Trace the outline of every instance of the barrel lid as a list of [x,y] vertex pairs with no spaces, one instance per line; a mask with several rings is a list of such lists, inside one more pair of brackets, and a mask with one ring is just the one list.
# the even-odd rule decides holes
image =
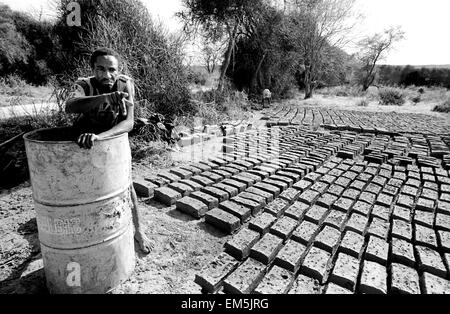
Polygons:
[[[27,142],[41,143],[48,144],[69,144],[73,143],[78,139],[79,133],[74,128],[70,127],[62,127],[60,128],[47,128],[35,130],[28,133],[23,136],[23,139]],[[118,135],[99,140],[100,141],[105,141],[114,139],[122,137],[127,135],[127,132],[122,134]]]

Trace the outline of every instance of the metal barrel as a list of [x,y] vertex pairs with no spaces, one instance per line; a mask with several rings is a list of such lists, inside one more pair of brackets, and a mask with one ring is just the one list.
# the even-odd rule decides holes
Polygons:
[[97,141],[91,150],[81,149],[75,142],[75,133],[69,128],[39,130],[26,134],[24,137],[37,220],[38,230],[47,284],[50,293],[63,294],[107,293],[129,278],[135,267],[134,234],[131,212],[131,153],[127,134]]

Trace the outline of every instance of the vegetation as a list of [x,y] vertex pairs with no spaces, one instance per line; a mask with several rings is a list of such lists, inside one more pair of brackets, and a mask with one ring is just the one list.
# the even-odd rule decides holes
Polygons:
[[386,87],[388,88],[383,88],[379,90],[379,96],[380,104],[388,106],[400,106],[404,104],[405,102],[405,96],[402,90],[401,90],[397,88],[392,88]]

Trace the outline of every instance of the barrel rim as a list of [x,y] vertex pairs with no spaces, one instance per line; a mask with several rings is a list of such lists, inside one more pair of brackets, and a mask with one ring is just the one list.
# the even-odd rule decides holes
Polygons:
[[[43,128],[39,129],[29,132],[24,135],[23,136],[24,141],[33,143],[54,144],[67,144],[76,143],[73,141],[47,141],[32,139],[29,137],[39,132],[54,130],[63,130],[70,129],[70,127],[59,127],[57,128]],[[97,141],[102,142],[111,140],[115,139],[128,135],[128,133],[125,133],[113,136],[112,136],[102,139],[97,140]]]

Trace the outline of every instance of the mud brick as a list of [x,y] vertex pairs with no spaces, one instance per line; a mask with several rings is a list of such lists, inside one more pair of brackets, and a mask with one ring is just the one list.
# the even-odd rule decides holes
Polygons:
[[361,282],[359,288],[360,292],[367,294],[387,294],[387,276],[386,267],[374,262],[364,261],[363,269],[361,278]]
[[433,175],[426,174],[422,173],[422,180],[424,181],[435,182],[436,180],[435,176]]
[[326,217],[329,210],[328,209],[318,205],[313,205],[307,212],[304,217],[305,220],[312,222],[319,225],[322,224]]
[[256,161],[252,162],[241,160],[236,160],[238,161],[234,161],[233,164],[244,168],[247,169],[251,169],[256,165],[262,164],[261,163],[260,161]]
[[343,193],[345,190],[345,188],[341,186],[334,184],[332,185],[331,185],[328,191],[328,193],[332,194],[338,197],[340,197]]
[[343,171],[346,171],[351,168],[351,166],[347,164],[341,163],[343,164],[341,164],[336,168]]
[[376,184],[382,187],[384,187],[386,185],[387,181],[388,180],[384,177],[380,176],[376,176],[372,181],[372,183]]
[[301,179],[301,175],[300,175],[297,173],[292,172],[284,170],[282,171],[280,171],[276,174],[279,176],[281,176],[289,179],[292,180],[292,184],[296,183],[297,182]]
[[246,185],[246,187],[250,187],[254,185],[256,182],[257,181],[253,179],[242,175],[233,175],[235,176],[231,177],[231,180],[239,182]]
[[220,203],[229,199],[229,195],[227,192],[215,187],[204,187],[206,188],[202,188],[201,192],[202,192],[218,199]]
[[300,180],[299,182],[293,185],[293,187],[301,192],[307,191],[306,190],[310,187],[311,187],[313,183],[309,181],[304,180]]
[[217,257],[209,264],[202,268],[199,274],[196,274],[194,282],[201,286],[207,293],[214,293],[219,290],[223,283],[223,279],[237,268],[240,262],[238,261],[226,253],[222,253]]
[[430,273],[439,277],[444,278],[447,276],[447,271],[443,262],[442,258],[438,252],[427,247],[417,246],[415,248],[418,256],[419,262],[419,270],[421,271]]
[[310,207],[310,206],[303,203],[297,202],[296,201],[293,205],[289,206],[287,210],[285,212],[285,216],[289,217],[298,221],[300,221],[304,216],[307,211]]
[[198,192],[194,192],[189,196],[192,198],[200,201],[204,203],[208,208],[208,210],[210,210],[217,207],[219,202],[218,203],[218,199],[207,194],[202,192],[196,191]]
[[444,231],[437,231],[439,239],[440,245],[443,251],[447,253],[450,253],[450,232]]
[[[194,163],[189,166],[191,166],[199,169],[203,172],[204,171],[208,171],[212,170],[211,164],[210,166],[208,162],[201,162],[197,163]],[[216,166],[215,163],[214,166]]]
[[420,180],[414,179],[408,179],[405,184],[408,186],[415,188],[419,188],[421,184]]
[[436,235],[434,230],[430,228],[424,227],[420,225],[416,225],[415,228],[416,228],[415,237],[415,244],[429,247],[435,249],[437,248],[437,240]]
[[[440,201],[449,203],[450,201],[450,193],[441,193],[441,195],[439,199]],[[448,204],[447,205],[448,207]]]
[[292,234],[298,225],[298,221],[288,217],[284,217],[280,219],[270,228],[270,232],[275,235],[283,239],[284,240],[286,240],[291,237]]
[[321,293],[321,289],[320,282],[315,279],[311,278],[308,277],[300,274],[294,283],[293,287],[289,292],[289,294],[298,294],[302,295],[311,294],[319,294]]
[[384,168],[380,169],[380,170],[378,174],[379,176],[387,178],[390,178],[392,174],[392,171],[391,170],[383,169]]
[[182,179],[182,178],[172,173],[167,172],[163,172],[158,174],[158,177],[160,177],[169,181],[170,182],[176,182]]
[[446,184],[444,185],[443,183],[440,187],[440,191],[443,193],[450,193],[450,185]]
[[232,294],[250,294],[259,284],[265,275],[266,269],[265,265],[251,258],[249,258],[232,273],[224,282],[224,292]]
[[354,202],[354,200],[347,198],[341,197],[332,205],[332,209],[340,210],[341,211],[345,213],[348,213],[350,210]]
[[219,183],[214,185],[211,187],[218,189],[227,193],[228,197],[228,199],[236,196],[239,192],[237,188],[221,183]]
[[[345,172],[341,177],[342,178],[348,179],[351,182],[356,179],[356,178],[358,175],[359,174],[349,171]],[[351,183],[347,184],[347,187],[349,184]]]
[[158,201],[165,205],[170,206],[174,205],[177,201],[178,200],[182,198],[182,195],[178,192],[172,189],[165,187],[161,187],[163,188],[156,189],[154,193],[154,199]]
[[239,218],[242,224],[243,224],[249,219],[250,219],[252,213],[251,209],[240,204],[232,201],[225,201],[219,204],[219,208]]
[[324,207],[328,209],[331,209],[332,205],[337,201],[338,197],[332,194],[328,193],[327,193],[323,195],[317,200],[317,205],[323,206]]
[[152,178],[144,179],[149,182],[150,182],[158,187],[166,187],[169,183],[170,185],[171,181],[167,179],[160,177],[154,177],[156,178]]
[[336,169],[332,169],[328,174],[328,175],[333,176],[338,178],[342,176],[344,173],[344,171],[342,170]]
[[354,204],[352,209],[353,211],[354,212],[365,216],[369,216],[370,212],[371,214],[372,205],[370,205],[374,203],[369,203],[359,200]]
[[393,178],[388,181],[388,185],[390,185],[398,189],[403,185],[403,181],[398,179]]
[[422,289],[425,294],[450,294],[450,281],[447,280],[436,276],[432,274],[425,272],[422,276],[423,284]]
[[369,219],[370,218],[355,213],[350,216],[350,218],[345,227],[346,230],[350,230],[362,235],[366,234],[365,233],[366,227],[368,223]]
[[[259,166],[257,166],[251,171],[258,171],[262,173],[267,174],[266,177],[275,174],[276,170],[275,168],[269,167],[265,164]],[[252,172],[251,172],[249,173],[254,173]]]
[[257,176],[261,178],[261,180],[263,180],[269,177],[270,173],[269,172],[265,172],[257,170],[251,170],[247,171],[247,173]]
[[352,188],[347,188],[342,195],[342,197],[347,198],[352,200],[356,200],[358,198],[361,193],[359,190]]
[[334,183],[334,184],[339,185],[345,188],[349,186],[351,184],[351,180],[347,178],[343,177],[341,177],[337,179]]
[[368,192],[364,191],[366,192],[361,193],[359,200],[364,202],[368,204],[374,204],[377,197],[375,194]]
[[396,219],[400,219],[409,222],[411,222],[411,209],[400,206],[394,206],[393,215],[393,217]]
[[180,182],[173,182],[175,183],[171,183],[168,187],[178,192],[183,196],[189,196],[193,191],[194,193],[194,189],[188,185],[184,184]]
[[316,191],[320,193],[321,194],[326,193],[324,192],[328,189],[329,185],[325,183],[321,182],[317,182],[311,186],[311,189]]
[[281,191],[282,190],[278,187],[271,184],[263,183],[265,182],[262,182],[255,184],[254,187],[260,189],[264,191],[272,194],[274,198],[278,197]]
[[354,257],[358,259],[358,261],[361,257],[362,251],[364,244],[364,237],[361,235],[351,231],[347,231],[345,234],[344,238],[343,238],[339,248],[339,251]]
[[207,205],[200,201],[196,199],[189,197],[184,197],[176,202],[176,209],[198,219],[204,216],[208,210],[209,210]]
[[338,230],[342,230],[346,222],[347,218],[347,214],[345,214],[340,211],[335,210],[331,210],[326,218],[324,222],[324,225],[329,226]]
[[231,177],[233,175],[232,172],[230,172],[220,169],[215,169],[217,170],[212,170],[211,173],[221,176],[223,178],[227,178],[227,179]]
[[263,208],[267,204],[266,202],[266,198],[262,196],[257,195],[252,193],[246,192],[244,192],[239,194],[239,197],[245,199],[252,201],[262,206]]
[[178,168],[172,169],[169,171],[182,179],[188,179],[194,175],[194,173],[185,169]]
[[316,191],[310,190],[307,191],[302,193],[299,198],[299,201],[304,203],[310,205],[314,204],[319,197],[320,195],[320,193]]
[[[365,172],[363,173],[362,173],[357,176],[357,180],[365,185],[373,179],[374,175],[370,173]],[[376,174],[376,169],[375,172]]]
[[412,268],[399,264],[393,262],[391,269],[391,285],[392,293],[397,294],[420,294],[420,289],[419,276],[416,270]]
[[268,203],[272,202],[274,198],[273,194],[262,190],[254,187],[253,187],[246,189],[246,192],[254,194],[258,196],[259,196],[263,197],[266,201],[266,203]]
[[[284,190],[287,188],[289,188],[293,186],[294,180],[288,177],[283,176],[279,175],[274,175],[269,178],[269,179],[277,182],[281,182],[277,184]],[[282,183],[283,185],[281,186],[280,184]]]
[[326,175],[319,179],[321,180],[319,182],[325,183],[330,185],[334,183],[338,178],[338,177],[331,175],[328,174]]
[[387,194],[381,193],[383,194],[378,195],[376,202],[376,204],[378,204],[389,207],[393,204],[394,198],[391,196]]
[[193,191],[200,191],[203,186],[193,181],[189,180],[180,180],[179,183],[189,186]]
[[305,245],[309,245],[312,241],[315,235],[319,230],[319,226],[316,224],[307,221],[303,221],[297,229],[296,229],[292,235],[292,239]]
[[371,215],[371,216],[383,219],[383,220],[388,221],[390,217],[391,211],[389,207],[382,206],[378,205],[375,205],[372,210]]
[[274,259],[283,245],[283,240],[275,235],[269,233],[264,235],[262,239],[255,244],[251,250],[250,256],[255,259],[266,265],[270,264]]
[[277,266],[274,266],[254,291],[255,294],[286,294],[291,288],[293,284],[294,280],[294,274],[284,269]]
[[298,190],[294,188],[291,188],[281,193],[280,198],[281,198],[287,201],[291,204],[298,200],[298,199],[301,194],[302,193]]
[[191,174],[191,176],[189,176],[189,178],[193,175],[197,175],[201,173],[203,170],[199,168],[189,165],[183,165],[185,166],[180,166],[179,169],[184,171],[192,173]]
[[398,194],[399,190],[400,189],[391,185],[387,185],[383,187],[382,192],[383,193],[384,193],[391,196],[396,196]]
[[329,259],[330,261],[331,254],[321,249],[314,247],[312,247],[306,256],[300,270],[301,273],[305,275],[313,278],[317,280],[322,284],[326,283],[327,277],[326,279]]
[[379,218],[375,217],[376,218],[373,218],[367,231],[368,234],[380,237],[382,239],[386,240],[388,236],[389,230],[389,222]]
[[312,172],[308,174],[302,179],[310,182],[313,184],[319,180],[322,176],[321,175],[314,172]]
[[337,285],[333,283],[329,283],[326,290],[325,294],[334,295],[340,295],[353,294],[353,292],[349,290]]
[[410,242],[412,241],[412,227],[410,223],[402,220],[395,219],[393,220],[392,235],[393,237],[404,240]]
[[260,238],[260,234],[259,233],[246,228],[244,228],[232,237],[232,239],[227,242],[224,247],[226,252],[238,260],[245,260],[250,254],[250,249],[257,243]]
[[259,176],[246,172],[241,172],[243,173],[239,173],[240,178],[241,177],[245,177],[251,179],[253,181],[252,185],[254,184],[262,181],[262,178]]
[[424,188],[421,193],[421,197],[426,199],[433,200],[437,200],[438,198],[438,194],[437,190],[430,189],[426,188]]
[[322,249],[330,253],[334,253],[335,249],[336,250],[339,243],[340,237],[340,232],[334,228],[327,226],[325,226],[323,230],[317,235],[315,239],[314,246]]
[[414,268],[415,264],[415,260],[413,248],[412,244],[406,241],[400,239],[394,238],[393,238],[391,243],[392,247],[392,260],[395,262],[403,264],[410,267]]
[[204,187],[213,185],[214,183],[215,182],[206,177],[201,175],[197,175],[192,177],[191,176],[191,181],[192,181]]
[[222,184],[230,186],[234,188],[237,188],[239,193],[243,192],[247,187],[247,184],[245,183],[234,180],[228,179],[226,179],[221,182],[221,184]]
[[343,253],[339,253],[335,266],[330,276],[330,281],[338,285],[351,291],[354,291],[359,271],[359,263],[358,259]]
[[436,202],[433,200],[431,200],[420,197],[416,205],[416,209],[422,210],[424,211],[433,212],[435,207]]
[[249,222],[249,229],[259,232],[262,236],[269,232],[271,226],[276,222],[277,218],[272,215],[265,213],[263,213]]
[[277,256],[274,263],[292,272],[296,273],[299,268],[302,261],[306,252],[306,246],[292,240],[286,244]]
[[435,215],[432,213],[419,210],[416,210],[414,214],[414,222],[415,224],[419,224],[426,227],[431,228],[433,228]]
[[154,196],[154,192],[156,188],[158,188],[156,185],[150,182],[143,180],[136,179],[133,183],[133,186],[137,195],[140,197],[151,198]]
[[306,172],[304,169],[297,168],[294,166],[290,166],[292,167],[288,167],[283,170],[285,172],[293,173],[297,175],[301,178],[305,176]]
[[278,218],[281,217],[289,206],[290,204],[286,201],[282,199],[276,199],[276,200],[269,204],[264,208],[264,212],[269,213],[273,215]]
[[237,196],[233,198],[230,200],[242,206],[246,207],[250,209],[252,215],[255,216],[261,212],[263,208],[263,205],[257,202]]
[[382,189],[383,188],[375,184],[372,183],[371,182],[365,190],[366,191],[372,193],[376,195],[379,195]]
[[416,188],[409,186],[403,186],[402,190],[402,195],[406,195],[415,198],[418,192],[418,188]]
[[374,236],[370,236],[367,248],[365,254],[365,258],[366,260],[376,262],[382,265],[386,266],[387,264],[388,257],[389,245],[386,241]]
[[235,165],[229,164],[226,166],[220,167],[218,170],[227,172],[228,173],[232,175],[236,175],[247,170],[248,169]]

